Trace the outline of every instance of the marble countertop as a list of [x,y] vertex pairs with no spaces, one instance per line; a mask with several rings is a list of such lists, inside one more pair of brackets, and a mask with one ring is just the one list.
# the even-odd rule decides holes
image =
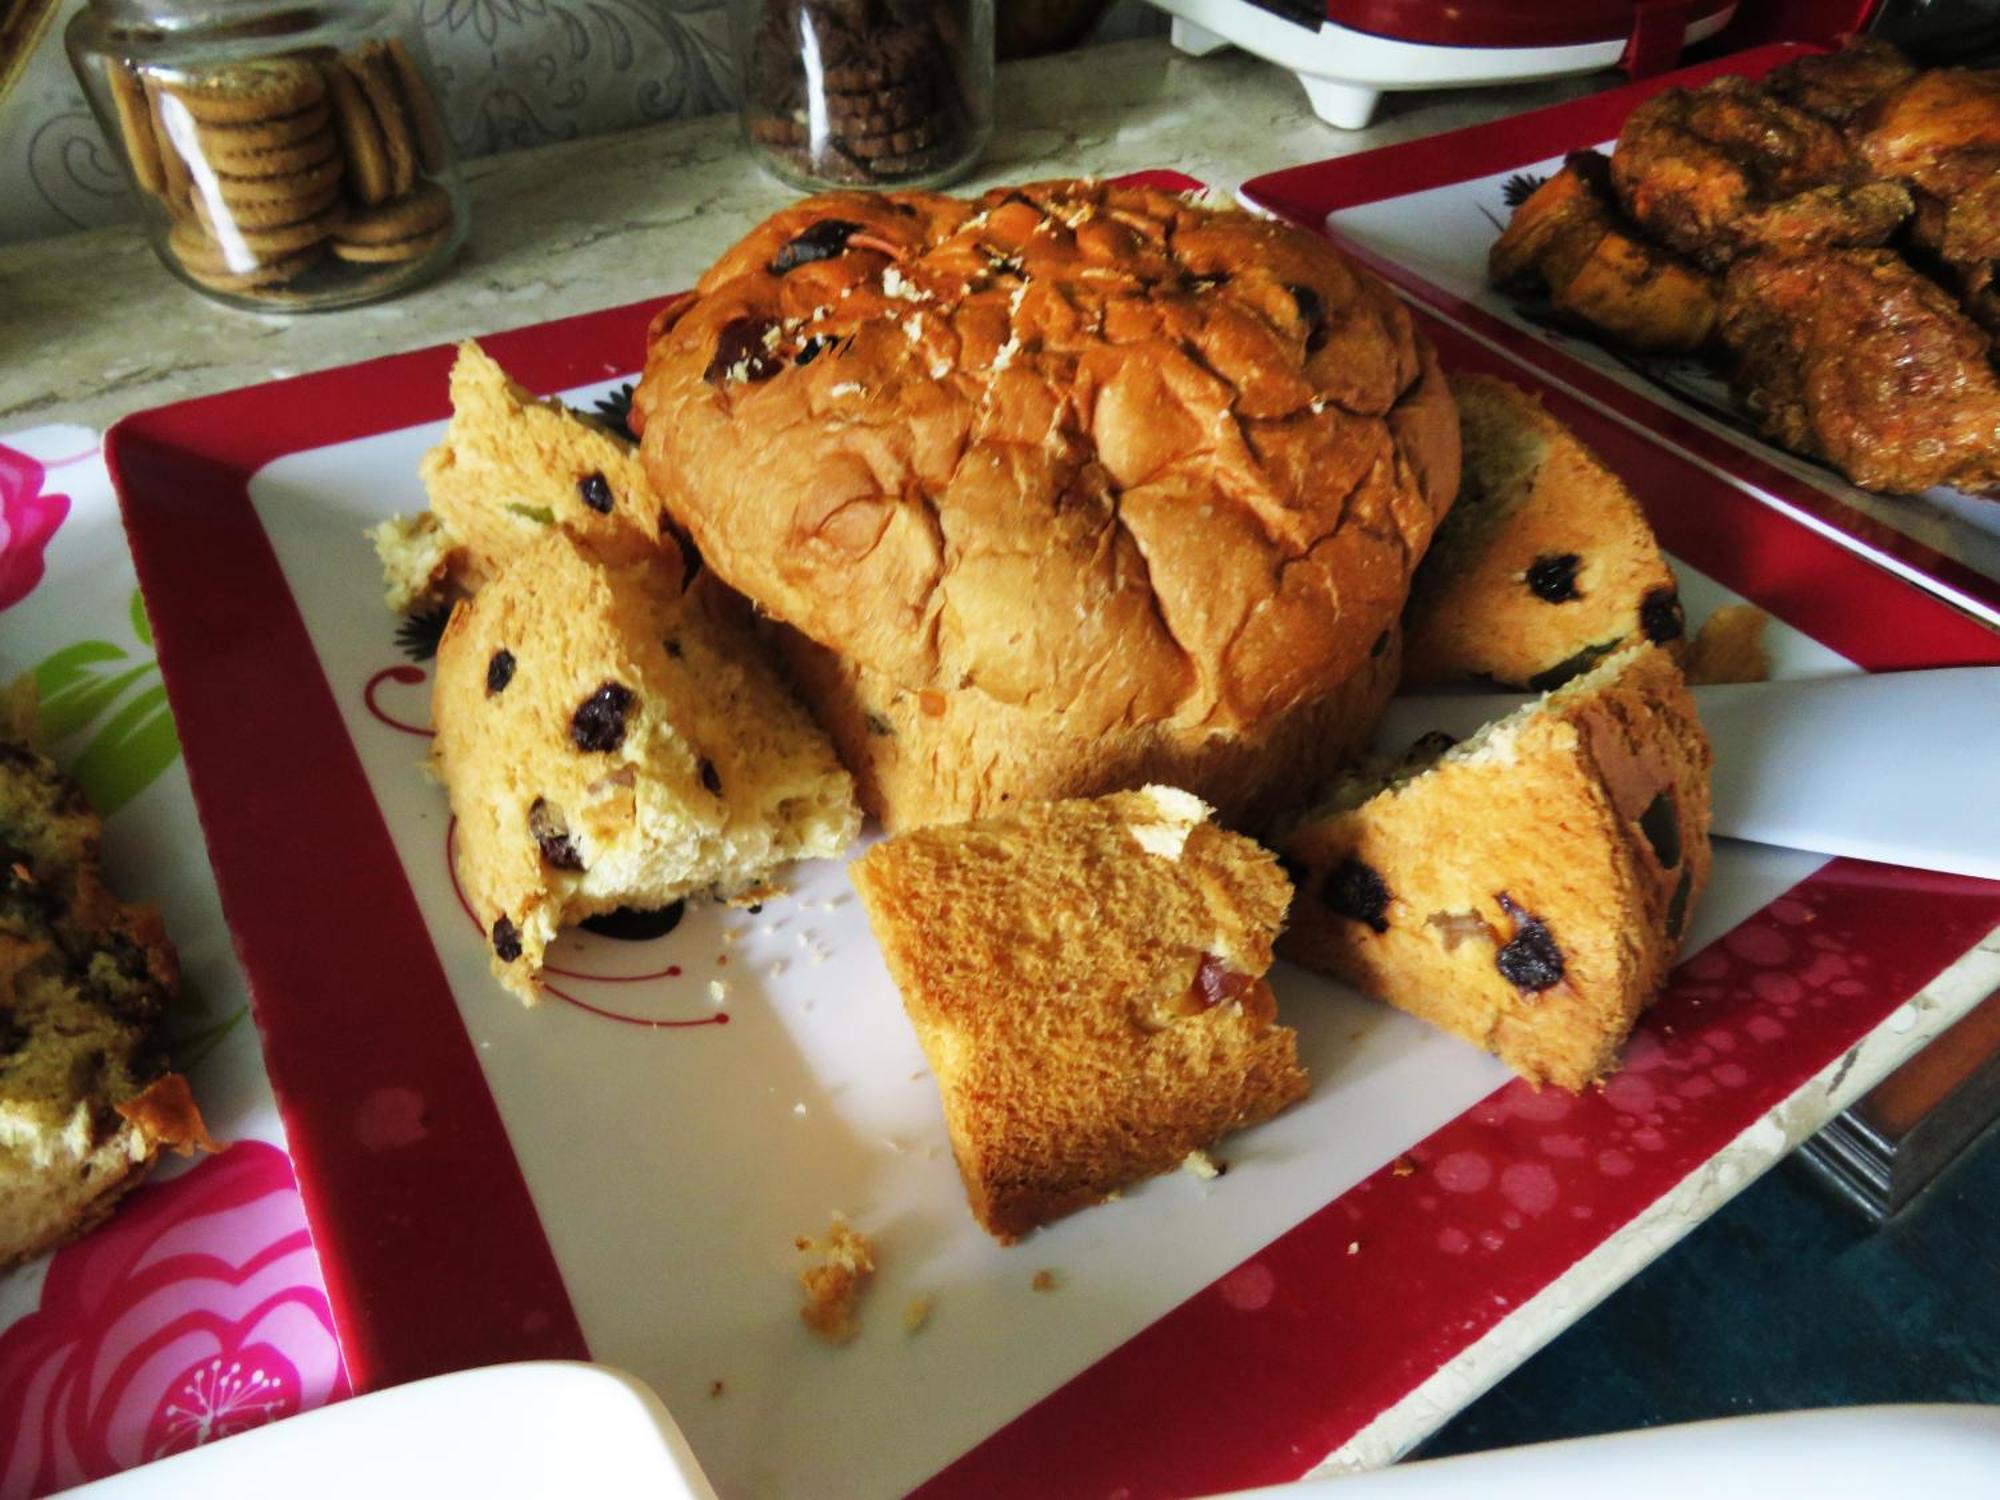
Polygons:
[[[53,421],[103,427],[127,413],[157,404],[621,303],[686,285],[751,225],[795,195],[757,167],[727,115],[486,158],[466,168],[473,205],[470,241],[456,264],[433,285],[377,306],[296,317],[254,314],[222,307],[185,288],[164,270],[135,226],[113,227],[0,249],[0,430]],[[1191,59],[1152,39],[1114,44],[1001,68],[994,141],[967,188],[1049,176],[1175,167],[1223,189],[1279,167],[1423,136],[1576,96],[1619,80],[1614,73],[1499,89],[1388,95],[1375,124],[1363,132],[1339,132],[1314,119],[1293,77],[1241,52]]]

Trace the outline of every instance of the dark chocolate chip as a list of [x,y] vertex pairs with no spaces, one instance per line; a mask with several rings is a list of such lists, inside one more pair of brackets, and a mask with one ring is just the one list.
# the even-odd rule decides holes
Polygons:
[[1523,993],[1539,993],[1559,983],[1565,975],[1565,962],[1560,948],[1544,923],[1518,906],[1504,891],[1495,899],[1515,923],[1515,934],[1498,952],[1496,966],[1503,977]]
[[801,265],[832,258],[844,252],[850,237],[861,230],[862,225],[841,219],[823,219],[809,226],[784,244],[767,268],[772,274],[783,275]]
[[667,906],[649,910],[624,907],[583,919],[579,925],[594,934],[621,941],[648,941],[668,934],[680,923],[684,910],[684,903],[676,902]]
[[801,368],[810,364],[821,354],[837,342],[836,337],[829,335],[816,335],[806,340],[801,347],[795,359],[795,364]]
[[1316,352],[1326,343],[1329,335],[1324,302],[1319,293],[1311,287],[1301,284],[1289,284],[1288,289],[1293,297],[1300,317],[1307,325],[1305,348],[1308,354]]
[[1669,788],[1658,794],[1639,817],[1639,825],[1654,851],[1663,869],[1672,869],[1681,862],[1682,852],[1676,800],[1673,790]]
[[712,795],[720,797],[722,793],[722,783],[716,768],[710,760],[704,757],[699,760],[698,774],[703,787]]
[[505,690],[515,673],[516,661],[512,653],[503,648],[495,652],[489,661],[486,677],[486,690],[489,697]]
[[613,494],[602,472],[593,472],[579,481],[578,490],[583,503],[592,510],[600,514],[609,514],[613,507]]
[[709,384],[718,385],[731,380],[755,382],[770,378],[782,368],[782,363],[767,345],[766,336],[776,325],[767,318],[748,316],[734,319],[722,326],[711,361],[703,377]]
[[1334,912],[1367,926],[1377,933],[1384,933],[1389,929],[1385,914],[1391,893],[1379,873],[1362,861],[1349,856],[1329,874],[1323,888],[1322,899]]
[[572,741],[579,750],[594,753],[607,753],[615,750],[624,742],[627,716],[634,700],[631,690],[616,682],[606,682],[578,707],[572,717],[570,731]]
[[544,860],[554,868],[572,871],[583,871],[584,864],[560,815],[543,798],[537,797],[531,806],[528,816],[529,828],[539,847]]
[[522,951],[519,933],[514,923],[507,916],[503,915],[495,919],[491,932],[492,944],[496,955],[504,962],[512,963],[520,958]]
[[1680,638],[1686,629],[1684,612],[1676,590],[1672,588],[1658,588],[1649,592],[1642,601],[1640,609],[1640,624],[1647,638],[1655,644],[1664,644]]
[[1692,887],[1692,869],[1683,870],[1670,901],[1667,916],[1667,935],[1670,941],[1678,941],[1682,935],[1687,915]]
[[1577,553],[1543,555],[1535,559],[1526,570],[1525,579],[1528,587],[1538,598],[1550,603],[1567,602],[1582,597],[1576,586],[1576,576],[1582,560]]

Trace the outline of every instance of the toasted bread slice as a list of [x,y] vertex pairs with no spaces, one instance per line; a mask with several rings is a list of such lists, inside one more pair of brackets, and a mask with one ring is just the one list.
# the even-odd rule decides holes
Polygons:
[[1307,1088],[1292,1030],[1279,1024],[1266,975],[1290,886],[1271,854],[1210,822],[1208,807],[1184,791],[1151,787],[1100,798],[1033,804],[1002,818],[912,830],[878,845],[849,868],[880,946],[937,1079],[953,1148],[975,1218],[1002,1242],[1181,1163],[1224,1132],[1259,1122],[1300,1098]]

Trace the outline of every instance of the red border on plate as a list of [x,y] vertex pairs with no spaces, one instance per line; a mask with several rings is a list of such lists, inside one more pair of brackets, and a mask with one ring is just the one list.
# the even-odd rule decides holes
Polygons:
[[[247,495],[250,476],[280,455],[445,417],[451,348],[441,347],[144,412],[115,424],[105,441],[206,839],[247,980],[352,1383],[360,1391],[463,1368],[522,1358],[589,1358],[586,1343],[417,905],[283,574]],[[640,348],[653,301],[491,338],[488,348],[523,379],[551,389],[617,374],[599,352]],[[340,997],[339,1003],[277,1005],[275,995]],[[310,885],[300,884],[301,850],[312,850]]]
[[[344,1344],[359,1389],[494,1360],[584,1353],[582,1336],[406,881],[384,825],[281,572],[247,497],[249,476],[278,455],[444,416],[449,349],[438,348],[146,413],[115,426],[106,440],[227,912],[240,945]],[[1632,1167],[1589,1198],[1590,1218],[1528,1213],[1477,1292],[1389,1213],[1362,1252],[1347,1254],[1372,1211],[1472,1151],[1512,1167],[1535,1164],[1551,1099],[1510,1085],[1410,1153],[1419,1169],[1406,1180],[1385,1167],[951,1464],[923,1488],[931,1495],[1064,1490],[1185,1493],[1291,1477],[1304,1470],[1613,1232],[1873,1025],[2000,920],[2000,886],[1841,861],[1797,888],[1789,905],[1885,956],[1813,1025],[1766,1044],[1756,1076],[1683,1102],[1656,1149],[1633,1144]],[[1856,660],[1883,666],[2000,659],[2000,638],[1575,398],[1551,390],[1549,403],[1629,474],[1669,544],[1698,566]],[[629,370],[654,302],[495,336],[486,346],[531,387],[555,390]],[[1701,980],[1702,954],[1683,968],[1640,1039],[1655,1069],[1704,1066],[1670,1032],[1679,1019],[1717,1033],[1747,1027],[1760,1000]],[[1574,1101],[1586,1135],[1631,1130],[1610,1094]],[[1442,325],[1433,332],[1456,364],[1506,367],[1490,350]],[[294,893],[299,847],[328,850],[309,893]],[[1724,942],[1753,950],[1781,907],[1778,902]],[[275,994],[351,996],[342,1008],[272,1004]]]
[[1259,176],[1243,186],[1243,197],[1259,207],[1332,239],[1348,253],[1403,290],[1644,428],[1898,562],[1924,577],[2000,613],[2000,582],[1861,511],[1839,496],[1785,470],[1751,444],[1720,436],[1684,416],[1664,400],[1633,390],[1545,340],[1523,332],[1495,315],[1328,227],[1328,216],[1344,208],[1433,189],[1535,162],[1614,136],[1635,104],[1670,87],[1698,85],[1724,73],[1758,77],[1780,63],[1820,48],[1785,42],[1759,48],[1596,95],[1486,124]]

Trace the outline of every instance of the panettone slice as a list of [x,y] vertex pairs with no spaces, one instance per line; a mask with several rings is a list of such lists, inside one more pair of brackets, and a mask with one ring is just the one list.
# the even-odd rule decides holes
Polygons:
[[442,440],[424,456],[419,471],[432,508],[424,515],[392,518],[371,532],[386,578],[389,607],[400,611],[444,597],[452,588],[475,589],[551,529],[568,531],[608,561],[629,562],[658,557],[671,572],[679,567],[679,553],[632,438],[551,398],[538,398],[510,378],[476,343],[461,343],[449,378],[453,413]]
[[176,959],[156,912],[115,900],[99,878],[99,823],[78,790],[45,756],[0,740],[0,1272],[93,1226],[148,1172],[162,1147],[184,1152],[209,1142],[185,1082],[169,1066],[164,1043],[165,1012],[179,982]]
[[1262,1121],[1302,1096],[1308,1084],[1265,977],[1290,885],[1270,853],[1212,823],[1206,806],[1185,791],[1150,787],[1095,799],[1040,803],[992,820],[917,829],[881,843],[849,868],[873,930],[937,1079],[954,1151],[975,1218],[1003,1242],[1182,1162],[1225,1132]]
[[1423,744],[1402,763],[1344,781],[1280,843],[1299,887],[1280,951],[1495,1053],[1524,1078],[1577,1090],[1604,1075],[1670,966],[1709,871],[1709,748],[1678,666],[1660,649],[1642,641],[1562,688],[1449,748]]
[[1463,463],[1460,493],[1415,577],[1406,614],[1405,684],[1413,686],[1476,679],[1538,692],[1555,686],[1628,643],[1640,639],[1677,648],[1685,626],[1676,581],[1636,501],[1622,483],[1533,396],[1491,376],[1459,376],[1451,381],[1461,420]]
[[764,655],[741,601],[701,577],[684,593],[676,571],[643,562],[614,565],[560,529],[533,542],[452,615],[437,649],[433,760],[456,814],[457,869],[466,896],[490,938],[494,973],[523,999],[533,1001],[544,950],[562,926],[622,907],[652,909],[710,891],[726,895],[757,887],[789,860],[838,855],[859,831],[851,778]]

